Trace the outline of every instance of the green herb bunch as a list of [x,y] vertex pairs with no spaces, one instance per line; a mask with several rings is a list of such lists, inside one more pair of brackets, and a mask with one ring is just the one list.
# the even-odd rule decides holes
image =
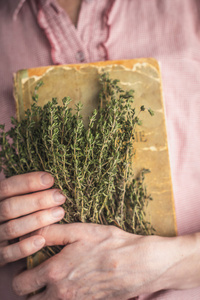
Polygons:
[[[92,115],[89,119],[89,124],[87,128],[84,126],[81,113],[82,103],[77,104],[74,115],[68,106],[71,100],[68,96],[62,100],[64,106],[59,106],[55,97],[43,107],[37,106],[38,96],[37,91],[42,83],[40,81],[35,88],[31,109],[26,111],[24,119],[20,122],[12,118],[13,127],[6,133],[2,124],[0,132],[0,166],[7,177],[18,174],[36,171],[45,171],[51,173],[55,179],[54,187],[59,188],[66,197],[66,201],[63,206],[66,213],[61,223],[82,222],[89,222],[115,225],[126,231],[138,234],[152,234],[152,226],[145,219],[145,208],[151,196],[147,195],[146,189],[144,185],[144,173],[148,170],[142,170],[138,179],[133,179],[132,168],[132,158],[134,154],[133,146],[135,126],[141,122],[133,107],[133,91],[124,91],[118,85],[118,80],[111,80],[105,72],[100,78],[102,89],[99,96],[99,110],[94,110]],[[59,251],[60,247],[53,247],[48,250],[54,253]],[[144,106],[141,106],[141,111],[145,110]],[[148,113],[153,114],[151,109]]]

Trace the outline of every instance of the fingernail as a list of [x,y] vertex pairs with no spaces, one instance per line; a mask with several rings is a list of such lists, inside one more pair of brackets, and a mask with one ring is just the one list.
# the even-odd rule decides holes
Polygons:
[[41,183],[44,185],[48,185],[52,183],[53,183],[53,177],[49,174],[45,174],[41,176]]
[[64,203],[66,198],[65,196],[58,191],[57,191],[53,194],[54,200],[55,202],[60,203]]
[[42,246],[43,244],[44,246],[45,240],[43,237],[39,237],[41,238],[37,238],[34,240],[34,244],[37,248]]
[[62,208],[60,207],[58,208],[56,208],[52,209],[52,216],[57,219],[59,219],[63,217],[64,216],[64,212]]

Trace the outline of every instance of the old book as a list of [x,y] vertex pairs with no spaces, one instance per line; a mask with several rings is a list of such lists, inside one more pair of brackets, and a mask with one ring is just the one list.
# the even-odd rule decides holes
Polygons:
[[123,89],[134,89],[134,105],[139,112],[141,106],[150,107],[155,113],[154,118],[146,113],[139,115],[143,122],[142,126],[138,126],[135,136],[135,149],[136,153],[133,160],[133,164],[134,174],[136,175],[144,168],[150,169],[150,173],[146,175],[145,181],[148,192],[153,196],[153,201],[150,202],[146,212],[148,219],[156,230],[156,234],[164,236],[172,236],[176,235],[176,222],[170,171],[164,109],[163,105],[161,76],[159,66],[156,60],[150,58],[148,59],[139,59],[101,62],[85,64],[52,66],[35,68],[18,71],[14,76],[14,94],[16,101],[18,119],[20,120],[24,117],[24,113],[30,106],[32,102],[32,95],[37,81],[41,80],[45,83],[39,90],[39,100],[38,104],[42,106],[54,97],[57,97],[60,105],[63,97],[70,96],[72,100],[71,105],[72,107],[80,101],[84,104],[82,113],[85,124],[87,124],[88,117],[98,105],[97,101],[99,92],[101,88],[98,79],[101,72],[109,72],[111,78],[120,80],[120,83]]

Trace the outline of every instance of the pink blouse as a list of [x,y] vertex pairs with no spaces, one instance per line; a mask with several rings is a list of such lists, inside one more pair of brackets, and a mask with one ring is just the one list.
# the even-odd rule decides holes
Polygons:
[[[200,0],[83,0],[79,17],[77,29],[73,26],[69,18],[55,0],[0,0],[0,7],[0,123],[5,123],[8,129],[10,125],[10,116],[15,115],[15,106],[12,94],[12,74],[20,69],[55,64],[64,64],[108,60],[128,59],[142,57],[155,57],[161,64],[169,146],[171,169],[177,220],[179,234],[191,233],[200,230],[200,197],[199,193],[200,179],[200,157],[199,153],[200,145],[200,43]],[[23,260],[0,269],[0,299],[5,300],[11,300],[24,299],[13,294],[11,287],[11,279],[23,264]],[[167,299],[200,300],[200,288],[183,291],[168,291],[139,297],[139,299]],[[4,178],[1,173],[0,178]]]

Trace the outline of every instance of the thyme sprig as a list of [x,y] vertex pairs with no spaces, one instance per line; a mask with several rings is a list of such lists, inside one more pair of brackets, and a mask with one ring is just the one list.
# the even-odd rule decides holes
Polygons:
[[[99,98],[99,109],[94,111],[90,117],[88,128],[84,126],[81,113],[82,103],[77,104],[74,115],[69,105],[71,98],[65,97],[62,101],[63,105],[59,106],[55,97],[42,108],[38,106],[38,90],[42,83],[38,83],[35,88],[31,109],[26,111],[24,120],[18,121],[12,117],[13,127],[6,133],[2,124],[0,128],[0,166],[7,177],[28,172],[39,171],[45,171],[51,173],[55,179],[54,187],[59,188],[66,197],[66,201],[63,205],[66,213],[61,223],[82,222],[90,222],[102,224],[112,224],[129,232],[139,234],[152,234],[153,228],[145,219],[145,208],[151,196],[147,194],[144,184],[144,175],[148,170],[142,170],[140,175],[137,179],[133,179],[132,160],[134,153],[134,134],[136,125],[142,124],[133,107],[133,90],[125,91],[120,88],[117,80],[111,80],[105,72],[100,78],[102,88]],[[60,250],[60,246],[46,249],[50,256]],[[149,107],[148,112],[153,116],[153,112]],[[140,112],[147,110],[141,106]]]

